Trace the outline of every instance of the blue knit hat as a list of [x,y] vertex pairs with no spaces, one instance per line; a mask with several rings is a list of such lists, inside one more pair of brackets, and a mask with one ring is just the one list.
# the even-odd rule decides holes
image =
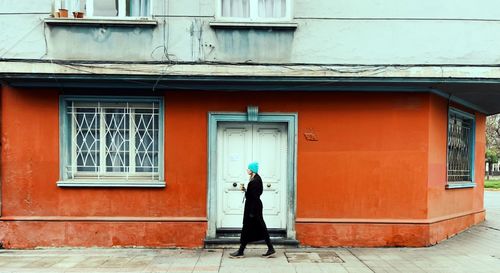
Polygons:
[[253,162],[248,165],[248,169],[254,173],[258,173],[258,171],[259,167],[258,162]]

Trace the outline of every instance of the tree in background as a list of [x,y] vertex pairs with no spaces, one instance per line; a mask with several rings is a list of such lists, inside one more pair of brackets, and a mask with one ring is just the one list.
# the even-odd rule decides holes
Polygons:
[[498,162],[498,152],[496,151],[487,149],[486,152],[486,163],[488,163],[487,178],[488,181],[490,179],[490,175],[492,175],[492,166],[493,164]]
[[494,115],[487,118],[486,125],[486,152],[485,156],[486,160],[485,160],[488,164],[487,177],[488,181],[492,172],[492,164],[498,163],[498,159],[500,155],[500,114],[498,115]]

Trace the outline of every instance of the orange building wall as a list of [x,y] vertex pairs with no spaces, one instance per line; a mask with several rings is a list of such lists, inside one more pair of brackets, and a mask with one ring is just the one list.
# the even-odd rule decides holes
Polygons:
[[[250,92],[165,92],[165,175],[167,187],[163,189],[111,188],[60,188],[55,185],[59,175],[59,141],[58,110],[59,92],[54,90],[21,90],[4,86],[1,99],[2,119],[2,214],[0,224],[0,239],[6,247],[71,246],[202,246],[206,231],[207,189],[207,112],[245,112],[248,105],[259,105],[259,112],[298,112],[297,177],[297,239],[304,245],[322,246],[337,245],[402,245],[419,246],[428,244],[430,231],[426,218],[454,212],[453,210],[437,212],[433,209],[443,194],[426,190],[432,181],[429,170],[438,169],[441,159],[430,155],[433,145],[439,145],[439,139],[428,131],[433,127],[431,109],[439,114],[438,100],[427,94],[392,93]],[[315,132],[319,141],[307,141],[302,135],[306,132]],[[465,196],[482,208],[478,194]],[[478,132],[483,129],[478,118]],[[431,202],[428,194],[434,194]]]
[[[428,219],[440,219],[444,217],[452,215],[458,218],[456,219],[431,224],[431,243],[435,243],[447,238],[475,224],[484,220],[484,209],[483,204],[484,196],[485,150],[485,125],[486,119],[485,115],[470,110],[459,105],[451,103],[451,106],[475,115],[476,119],[475,160],[475,178],[476,187],[472,188],[454,189],[445,189],[447,178],[446,167],[447,147],[447,128],[448,100],[434,95],[430,95],[430,103],[429,122],[430,126],[429,135],[429,169],[428,190],[429,194],[428,201]],[[449,223],[454,220],[456,223]]]
[[[59,188],[56,184],[59,178],[59,92],[52,90],[19,90],[4,86],[2,90],[2,215],[4,222],[0,222],[0,239],[6,247],[67,246],[111,246],[115,245],[180,246],[194,247],[202,245],[206,230],[206,149],[200,149],[198,145],[200,141],[187,145],[182,149],[170,149],[178,145],[167,145],[165,170],[168,184],[167,189],[99,188]],[[167,119],[166,132],[181,132],[178,128],[174,129],[175,124],[172,119]],[[196,157],[180,161],[185,152],[192,152]],[[166,138],[167,144],[173,138],[175,134],[167,134]],[[123,217],[136,217],[131,220]]]
[[[204,153],[193,158],[200,158],[200,165],[206,165],[207,113],[212,112],[234,111],[245,112],[247,105],[259,105],[259,112],[297,112],[299,117],[297,177],[297,217],[302,218],[399,218],[426,218],[426,191],[425,191],[427,147],[427,108],[428,102],[426,94],[394,94],[286,93],[245,93],[241,92],[229,93],[172,93],[167,94],[166,102],[167,122],[166,137],[167,147],[167,184],[169,179],[168,173],[176,173],[181,171],[183,161],[192,159],[197,152],[190,150],[181,155],[185,145],[168,145],[168,141],[189,145],[193,144]],[[169,168],[169,149],[178,149],[175,167]],[[319,141],[313,142],[307,141],[303,135],[307,131],[312,131],[318,136]],[[183,173],[188,176],[190,170],[186,169]],[[203,169],[200,175],[206,175],[206,169]],[[415,205],[423,208],[415,210]]]

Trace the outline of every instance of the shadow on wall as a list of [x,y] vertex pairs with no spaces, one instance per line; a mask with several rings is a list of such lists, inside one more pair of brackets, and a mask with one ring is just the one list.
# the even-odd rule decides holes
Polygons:
[[112,26],[108,27],[101,26],[97,27],[66,26],[62,27],[51,27],[48,42],[48,52],[49,58],[57,59],[90,60],[105,60],[118,61],[129,60],[133,61],[150,59],[151,50],[145,50],[151,48],[153,37],[153,30],[149,28],[145,28],[137,27],[132,29],[129,27],[116,27]]
[[246,30],[238,29],[218,29],[215,31],[219,47],[216,58],[220,61],[243,62],[272,63],[276,63],[289,62],[291,57],[294,32],[289,30],[259,29],[250,29]]

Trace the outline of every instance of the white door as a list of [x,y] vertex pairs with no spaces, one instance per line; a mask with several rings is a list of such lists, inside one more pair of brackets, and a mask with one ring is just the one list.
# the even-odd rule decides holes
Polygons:
[[249,177],[246,171],[248,163],[255,161],[259,162],[259,174],[263,181],[264,191],[261,197],[263,204],[263,210],[264,218],[268,228],[286,229],[286,200],[287,134],[286,125],[277,123],[252,124],[248,123],[219,123],[217,137],[217,208],[217,228],[241,228],[242,224],[244,205],[243,200],[244,194],[240,189],[241,183],[247,185]]

